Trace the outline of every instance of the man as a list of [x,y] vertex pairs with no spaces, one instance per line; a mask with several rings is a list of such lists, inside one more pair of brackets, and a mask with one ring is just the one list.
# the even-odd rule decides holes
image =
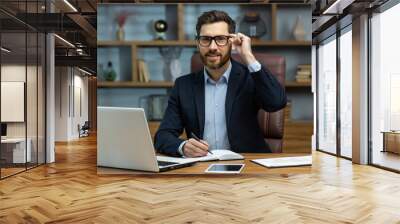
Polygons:
[[[196,27],[197,35],[197,46],[204,66],[203,70],[183,76],[177,79],[170,95],[164,118],[155,136],[155,148],[162,153],[174,156],[197,157],[205,156],[214,149],[227,149],[237,152],[271,152],[263,137],[262,133],[258,125],[257,114],[259,108],[269,112],[273,112],[284,108],[287,102],[284,88],[279,83],[267,69],[262,67],[252,54],[250,38],[241,33],[235,34],[235,23],[225,12],[213,10],[202,14],[198,19]],[[231,59],[231,49],[236,50],[240,55],[242,60],[246,65],[241,64]],[[178,138],[182,133],[184,128],[189,139],[185,141]]]

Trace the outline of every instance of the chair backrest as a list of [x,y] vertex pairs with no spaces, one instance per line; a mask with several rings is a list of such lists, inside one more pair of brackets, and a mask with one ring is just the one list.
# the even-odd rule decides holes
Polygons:
[[[261,131],[262,130],[265,141],[267,142],[273,152],[282,152],[283,139],[284,131],[284,109],[272,113],[261,110],[258,113],[258,119]],[[274,55],[263,53],[254,53],[254,55],[259,62],[276,76],[277,80],[279,81],[282,86],[285,86],[285,60],[283,56]],[[203,68],[203,64],[198,53],[196,53],[192,56],[191,63],[191,70],[192,72],[201,70]],[[239,55],[237,54],[232,54],[232,58],[236,61],[243,63]]]

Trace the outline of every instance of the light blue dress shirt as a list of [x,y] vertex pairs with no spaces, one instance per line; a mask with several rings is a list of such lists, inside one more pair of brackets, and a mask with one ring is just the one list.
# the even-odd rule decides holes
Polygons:
[[227,131],[225,111],[225,102],[228,85],[229,76],[232,68],[230,61],[229,66],[223,74],[219,79],[220,80],[215,81],[209,76],[205,68],[204,69],[205,104],[205,120],[204,127],[203,138],[209,145],[209,150],[220,149],[230,149],[230,146],[228,138]]
[[[225,102],[229,79],[230,74],[232,67],[231,61],[227,69],[218,81],[214,81],[208,74],[204,67],[205,109],[205,122],[204,127],[203,138],[209,145],[209,150],[221,149],[225,149],[230,150],[230,146],[228,137],[227,130],[225,107]],[[257,60],[253,63],[247,66],[250,72],[256,72],[261,69],[261,65]],[[186,142],[187,141],[183,141],[178,148],[178,152],[183,156],[183,147]]]

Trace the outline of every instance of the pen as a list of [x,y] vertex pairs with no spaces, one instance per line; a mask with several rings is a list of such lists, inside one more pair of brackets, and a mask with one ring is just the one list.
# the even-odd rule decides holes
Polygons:
[[[191,137],[192,137],[196,140],[200,142],[201,142],[201,139],[198,137],[192,132],[191,133]],[[214,154],[209,150],[207,151],[211,154]]]

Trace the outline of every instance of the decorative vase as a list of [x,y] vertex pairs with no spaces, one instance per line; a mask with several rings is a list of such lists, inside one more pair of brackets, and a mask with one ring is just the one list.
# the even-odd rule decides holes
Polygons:
[[116,34],[117,40],[121,41],[124,40],[125,40],[125,32],[123,27],[119,26],[117,28]]
[[112,63],[113,62],[109,61],[107,67],[106,71],[105,69],[103,76],[104,74],[104,80],[109,81],[115,81],[117,76],[117,75],[112,65]]
[[161,47],[160,46],[159,51],[162,56],[164,60],[164,79],[169,81],[173,81],[181,75],[182,69],[181,71],[181,66],[179,60],[182,51],[182,47]]
[[297,16],[296,22],[294,27],[293,30],[293,35],[296,41],[297,40],[305,40],[305,31],[303,21],[302,21],[300,16]]

